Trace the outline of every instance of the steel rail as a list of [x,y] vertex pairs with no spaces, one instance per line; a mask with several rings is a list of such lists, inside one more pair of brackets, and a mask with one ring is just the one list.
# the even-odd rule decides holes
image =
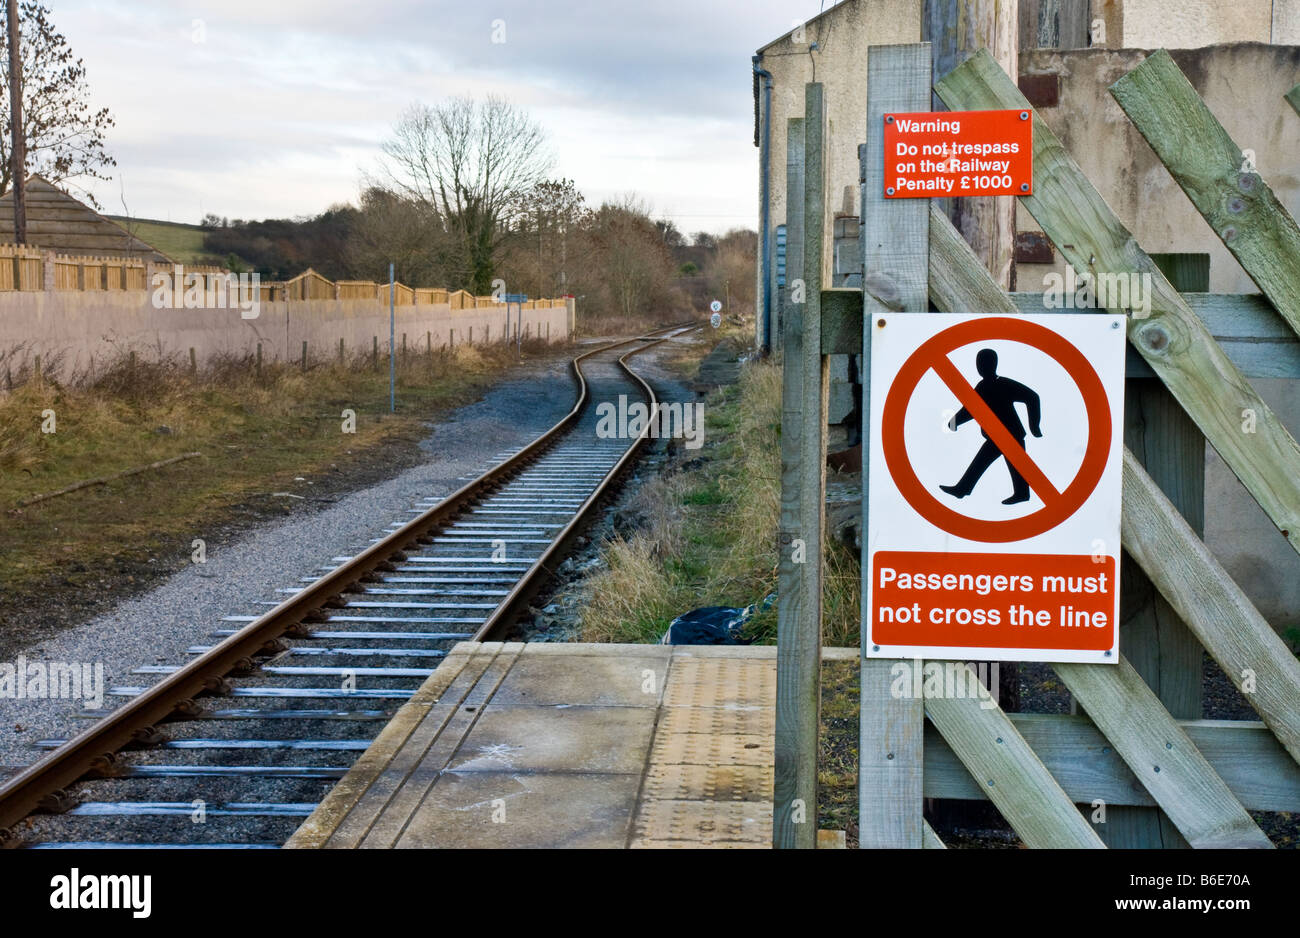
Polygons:
[[473,641],[484,641],[498,638],[519,608],[540,586],[546,574],[551,573],[549,563],[565,553],[569,544],[583,526],[591,511],[649,440],[660,406],[652,387],[631,369],[626,359],[666,341],[672,335],[665,335],[620,357],[617,363],[631,379],[640,385],[650,407],[650,416],[644,427],[619,460],[606,474],[564,527],[556,535],[542,554],[516,583],[508,595],[475,634]]
[[[0,844],[16,840],[10,829],[30,815],[43,810],[58,811],[67,804],[66,789],[87,775],[113,776],[116,753],[142,739],[149,729],[192,706],[193,699],[207,693],[219,693],[228,674],[253,667],[255,657],[276,652],[279,639],[337,605],[340,597],[376,573],[389,570],[472,501],[551,448],[563,432],[575,425],[588,400],[588,386],[580,365],[587,358],[625,345],[649,341],[645,348],[657,345],[688,324],[679,324],[645,335],[611,343],[576,356],[569,362],[570,374],[578,386],[578,397],[571,411],[535,440],[410,521],[167,676],[0,785]],[[547,561],[555,556],[558,543],[569,541],[579,526],[575,517],[524,575],[478,633],[483,635],[507,623],[525,596],[538,586]],[[648,426],[578,511],[583,517],[647,438]],[[651,401],[655,398],[648,384],[632,372],[622,356],[618,364],[641,385]]]

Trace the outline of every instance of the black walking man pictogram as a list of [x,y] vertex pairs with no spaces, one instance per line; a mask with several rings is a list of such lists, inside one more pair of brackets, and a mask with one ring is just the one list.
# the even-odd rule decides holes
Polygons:
[[[1026,433],[1015,406],[1018,402],[1025,405],[1030,431],[1034,437],[1041,437],[1040,422],[1040,400],[1037,393],[1015,380],[997,375],[998,356],[994,349],[984,348],[976,355],[976,367],[981,379],[974,387],[975,391],[1005,428],[1023,449]],[[987,430],[983,430],[984,442],[960,480],[954,485],[939,485],[941,490],[956,498],[963,498],[970,494],[987,469],[1000,457],[1006,456],[989,437]],[[1030,497],[1029,487],[1023,476],[1006,460],[1013,485],[1013,494],[1001,502],[1006,506],[1028,501]],[[951,431],[974,418],[964,406],[948,423]]]

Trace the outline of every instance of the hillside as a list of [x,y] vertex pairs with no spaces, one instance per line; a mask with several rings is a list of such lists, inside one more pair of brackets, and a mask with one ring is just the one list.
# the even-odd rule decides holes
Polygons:
[[111,220],[131,231],[135,236],[147,242],[180,263],[197,265],[221,263],[221,259],[206,253],[203,248],[204,232],[199,226],[163,221],[108,215]]

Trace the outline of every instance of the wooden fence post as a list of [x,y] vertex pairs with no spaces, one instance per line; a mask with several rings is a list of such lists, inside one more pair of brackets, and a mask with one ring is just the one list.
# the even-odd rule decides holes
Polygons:
[[[1018,75],[1018,18],[1020,3],[1016,0],[926,0],[924,18],[925,34],[921,37],[934,43],[932,75],[935,81],[981,49],[986,49],[1009,75]],[[1012,288],[1011,275],[1015,233],[1016,200],[1012,198],[981,196],[937,200],[1003,290]],[[912,110],[930,110],[930,90],[927,84],[927,106]],[[1058,5],[1061,0],[1042,0]]]
[[815,848],[817,831],[817,772],[820,696],[823,529],[824,525],[827,373],[821,349],[821,298],[825,225],[825,110],[823,85],[811,82],[805,86],[804,150],[805,164],[803,303],[793,304],[785,326],[782,399],[782,487],[780,517],[778,591],[778,625],[773,842],[775,848]]
[[[863,255],[863,454],[862,591],[864,610],[870,577],[868,532],[871,403],[870,364],[873,331],[893,312],[926,312],[929,308],[928,258],[929,206],[925,199],[887,200],[885,196],[883,133],[886,117],[895,112],[917,112],[930,110],[931,47],[928,43],[869,47],[868,57],[867,142],[861,152],[861,240]],[[895,698],[891,692],[893,660],[868,659],[863,645],[861,672],[859,771],[860,848],[919,848],[923,847],[922,784],[924,702],[918,697]],[[861,635],[868,635],[865,621]]]

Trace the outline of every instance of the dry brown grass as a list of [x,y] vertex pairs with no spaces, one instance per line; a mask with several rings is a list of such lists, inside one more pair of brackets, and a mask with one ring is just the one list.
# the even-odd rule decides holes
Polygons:
[[[270,363],[258,368],[254,356],[225,356],[193,374],[187,361],[124,355],[61,384],[20,367],[0,368],[0,511],[0,582],[13,591],[57,573],[71,551],[87,567],[118,552],[156,549],[150,545],[183,543],[239,500],[293,486],[295,477],[350,464],[371,449],[395,442],[408,447],[428,432],[422,424],[441,411],[472,400],[493,376],[515,363],[515,350],[502,345],[486,348],[459,346],[452,352],[405,356],[398,369],[397,414],[388,414],[388,366],[383,356],[377,364],[366,355],[344,362]],[[20,508],[23,499],[195,450],[202,458]],[[343,409],[356,411],[356,433],[342,433]],[[56,432],[42,432],[43,414],[53,411]],[[16,381],[12,393],[3,391],[8,374]],[[525,344],[525,354],[538,354],[542,346]]]

